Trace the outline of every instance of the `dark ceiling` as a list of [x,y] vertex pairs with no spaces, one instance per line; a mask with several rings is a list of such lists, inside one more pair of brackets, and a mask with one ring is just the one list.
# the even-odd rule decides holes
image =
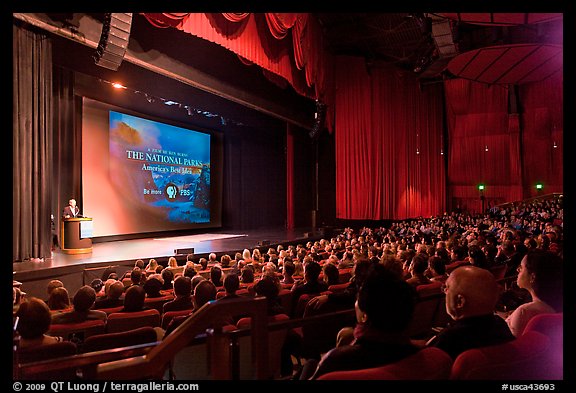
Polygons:
[[562,14],[494,13],[454,14],[412,13],[318,13],[317,16],[323,31],[326,50],[333,54],[365,57],[368,65],[389,64],[417,73],[421,79],[439,79],[451,76],[445,68],[451,59],[465,52],[480,48],[499,45],[532,43],[562,45]]

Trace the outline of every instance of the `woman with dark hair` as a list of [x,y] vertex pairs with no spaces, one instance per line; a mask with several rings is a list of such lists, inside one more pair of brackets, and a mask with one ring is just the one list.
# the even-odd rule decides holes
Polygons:
[[126,289],[124,301],[124,306],[121,312],[136,312],[148,309],[144,306],[145,302],[146,293],[142,286],[134,285]]
[[546,313],[553,313],[562,312],[563,308],[563,292],[562,288],[563,280],[563,259],[557,255],[549,251],[536,249],[530,252],[523,258],[518,270],[517,285],[521,288],[525,289],[530,293],[532,301],[522,304],[505,319],[513,334],[518,337],[523,333],[525,327],[531,318],[539,314]]
[[65,287],[58,287],[53,290],[50,294],[48,301],[48,306],[51,311],[60,311],[69,309],[71,306],[69,293]]
[[482,268],[487,269],[490,267],[486,255],[482,249],[478,245],[474,245],[469,247],[468,252],[469,260],[472,265]]
[[42,345],[58,343],[63,341],[62,337],[49,336],[47,333],[50,329],[51,323],[51,313],[46,303],[40,299],[32,297],[25,302],[21,304],[17,313],[18,321],[17,330],[20,336],[19,348],[23,348]]

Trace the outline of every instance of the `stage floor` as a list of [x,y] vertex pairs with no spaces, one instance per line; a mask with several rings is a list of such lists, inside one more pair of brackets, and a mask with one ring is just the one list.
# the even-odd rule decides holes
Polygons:
[[273,248],[280,244],[305,242],[320,238],[311,236],[311,228],[303,228],[290,230],[281,229],[240,231],[210,231],[206,233],[190,235],[101,242],[94,242],[92,252],[84,254],[66,254],[57,249],[53,252],[52,257],[40,262],[25,261],[13,263],[13,279],[23,283],[23,288],[28,294],[32,290],[36,296],[44,297],[40,290],[50,279],[66,277],[70,280],[74,277],[74,285],[69,285],[75,288],[82,285],[80,277],[84,275],[86,269],[92,269],[103,268],[110,265],[121,265],[127,268],[133,266],[136,259],[143,259],[146,263],[151,258],[160,259],[175,255],[175,249],[194,248],[195,256],[204,256],[212,252],[219,254],[241,251],[246,248],[251,250],[258,247],[261,241],[268,241]]

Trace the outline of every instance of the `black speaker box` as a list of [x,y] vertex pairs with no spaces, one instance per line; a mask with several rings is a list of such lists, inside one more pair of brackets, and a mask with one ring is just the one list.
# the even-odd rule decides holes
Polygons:
[[175,249],[174,252],[177,255],[193,254],[194,252],[194,248],[181,248],[179,249]]
[[132,18],[132,13],[108,13],[103,24],[102,34],[94,57],[95,63],[100,66],[116,71],[119,67],[123,60],[127,49],[130,34]]

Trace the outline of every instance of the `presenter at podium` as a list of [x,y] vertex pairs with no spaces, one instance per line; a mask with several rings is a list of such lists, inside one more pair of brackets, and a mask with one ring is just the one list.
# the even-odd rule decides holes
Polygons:
[[62,218],[84,217],[80,214],[80,210],[76,204],[76,200],[74,199],[70,199],[68,204],[63,210]]

